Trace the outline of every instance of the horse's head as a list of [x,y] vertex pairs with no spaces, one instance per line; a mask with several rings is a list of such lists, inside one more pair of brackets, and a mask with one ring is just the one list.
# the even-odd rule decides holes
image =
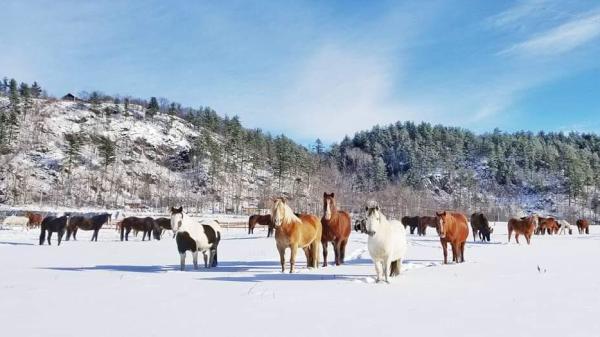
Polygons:
[[446,237],[446,220],[448,213],[445,211],[442,212],[436,212],[437,221],[436,226],[436,230],[440,238],[442,238],[442,239]]
[[171,207],[171,228],[174,233],[176,233],[181,226],[182,225],[183,217],[183,208],[182,206],[178,208]]
[[366,206],[365,210],[367,215],[366,222],[366,232],[370,237],[374,236],[379,229],[380,225],[383,215],[380,211],[380,209],[377,203],[372,201]]
[[286,210],[287,206],[286,204],[287,200],[283,197],[279,197],[279,198],[274,199],[274,203],[273,207],[271,211],[271,215],[272,221],[274,226],[277,227],[281,226],[286,216]]
[[332,212],[334,212],[336,207],[335,202],[335,197],[334,193],[329,194],[324,192],[323,197],[323,216],[325,220],[330,220],[331,218]]

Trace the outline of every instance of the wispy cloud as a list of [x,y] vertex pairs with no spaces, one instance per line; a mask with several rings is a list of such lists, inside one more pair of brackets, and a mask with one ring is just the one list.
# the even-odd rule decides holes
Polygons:
[[528,1],[524,1],[487,19],[487,23],[491,26],[498,28],[504,28],[509,26],[513,26],[524,19],[533,16],[545,15],[547,12],[549,4],[549,0],[530,0]]
[[524,56],[526,57],[547,56],[558,55],[566,53],[586,44],[591,42],[600,36],[600,13],[597,9],[579,18],[574,19],[547,31],[538,34],[525,41],[516,44],[500,52],[500,54]]

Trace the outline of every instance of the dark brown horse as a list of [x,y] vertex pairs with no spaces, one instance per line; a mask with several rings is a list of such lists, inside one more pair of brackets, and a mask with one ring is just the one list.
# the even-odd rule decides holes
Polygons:
[[160,240],[164,232],[168,230],[172,230],[171,223],[171,219],[162,217],[160,218],[155,219],[155,223],[156,225],[154,229],[153,230],[154,238],[158,240]]
[[539,221],[538,215],[532,215],[532,216],[516,219],[518,218],[511,218],[508,222],[508,241],[509,243],[514,230],[515,234],[515,238],[518,244],[519,243],[518,238],[520,234],[524,235],[528,244],[530,244],[530,240]]
[[25,216],[29,219],[29,222],[27,226],[29,229],[33,228],[40,227],[43,220],[43,216],[40,214],[30,212],[26,212]]
[[128,236],[131,230],[135,230],[143,232],[143,236],[142,240],[143,242],[148,235],[148,240],[151,240],[151,234],[155,226],[155,222],[153,218],[149,217],[142,218],[134,217],[127,217],[121,221],[119,225],[121,234],[121,241],[128,241]]
[[321,220],[323,230],[322,233],[321,241],[323,248],[323,267],[327,266],[328,243],[331,242],[333,245],[335,257],[335,264],[338,265],[343,264],[345,259],[345,250],[351,231],[351,219],[349,214],[344,211],[338,211],[334,193],[323,193],[323,216]]
[[584,219],[579,219],[576,221],[576,225],[578,229],[579,234],[589,234],[589,224],[588,220]]
[[69,215],[60,217],[48,216],[43,220],[41,226],[41,230],[39,240],[39,244],[42,246],[46,237],[46,231],[48,234],[47,241],[49,246],[51,243],[51,237],[53,232],[56,232],[58,236],[58,245],[60,246],[61,241],[69,222]]
[[473,236],[475,242],[478,234],[481,241],[490,241],[490,237],[492,232],[493,232],[493,228],[490,227],[489,222],[486,216],[482,213],[476,213],[471,214],[471,225]]
[[423,236],[425,236],[427,227],[437,228],[437,217],[425,216],[423,216],[419,217],[418,235]]
[[104,224],[109,223],[111,218],[111,214],[107,213],[102,214],[89,217],[81,216],[75,216],[71,217],[67,231],[66,241],[70,241],[69,240],[72,234],[75,241],[78,229],[88,231],[93,231],[91,241],[97,241],[98,237],[98,233]]
[[419,216],[405,216],[401,218],[401,222],[404,226],[406,230],[408,226],[410,230],[410,234],[414,234],[415,229],[418,227],[419,223]]
[[255,215],[250,216],[248,222],[248,234],[253,234],[253,231],[257,223],[258,224],[268,226],[268,230],[267,237],[271,237],[273,233],[274,227],[270,214],[264,215],[255,214]]
[[443,250],[444,260],[444,264],[447,264],[447,243],[450,243],[453,255],[453,261],[457,263],[464,262],[464,254],[465,246],[468,235],[468,222],[466,216],[460,213],[444,211],[442,212],[436,212],[437,220],[438,221],[436,230],[437,230]]

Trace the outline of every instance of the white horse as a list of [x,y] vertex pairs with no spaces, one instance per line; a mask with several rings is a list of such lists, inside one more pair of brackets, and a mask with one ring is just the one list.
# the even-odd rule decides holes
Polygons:
[[3,222],[3,226],[18,227],[22,227],[23,230],[28,229],[29,229],[29,219],[28,217],[11,215],[11,216],[6,217]]
[[215,267],[218,265],[217,252],[217,248],[221,238],[221,228],[217,221],[212,220],[201,223],[192,219],[183,213],[183,207],[179,208],[171,208],[171,227],[175,235],[178,251],[180,254],[180,269],[185,271],[185,263],[186,253],[188,250],[192,252],[194,269],[198,269],[198,252],[203,252],[205,268]]
[[568,231],[569,234],[572,234],[572,231],[570,223],[565,220],[557,220],[557,221],[560,226],[560,230],[559,234],[561,235],[565,235]]
[[371,203],[366,208],[367,213],[366,226],[368,236],[368,249],[375,266],[377,276],[376,277],[377,282],[380,282],[383,276],[385,282],[389,283],[388,276],[396,276],[400,274],[401,262],[405,256],[407,248],[406,232],[404,227],[400,221],[394,220],[388,220],[381,212],[377,203]]

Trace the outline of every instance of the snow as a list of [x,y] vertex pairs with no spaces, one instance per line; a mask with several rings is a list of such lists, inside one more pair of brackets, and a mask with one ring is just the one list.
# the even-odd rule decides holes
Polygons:
[[264,227],[249,236],[241,229],[225,229],[219,251],[219,268],[193,271],[188,255],[188,270],[180,273],[174,240],[165,237],[162,241],[141,242],[141,235],[128,242],[119,242],[115,230],[101,230],[98,242],[89,242],[91,232],[80,232],[78,241],[65,242],[60,246],[37,246],[38,231],[0,230],[0,326],[5,336],[177,336],[184,335],[249,336],[406,336],[410,335],[477,336],[596,336],[600,328],[600,321],[595,318],[600,308],[600,287],[597,257],[600,253],[600,229],[593,226],[591,235],[554,236],[534,236],[531,246],[506,243],[506,224],[498,223],[490,244],[468,242],[465,254],[467,263],[443,265],[439,241],[430,229],[426,237],[409,236],[407,259],[402,266],[402,274],[388,285],[373,283],[374,269],[366,249],[367,236],[353,232],[348,247],[346,265],[307,270],[301,253],[298,272],[292,275],[280,273],[274,239],[265,237]]

